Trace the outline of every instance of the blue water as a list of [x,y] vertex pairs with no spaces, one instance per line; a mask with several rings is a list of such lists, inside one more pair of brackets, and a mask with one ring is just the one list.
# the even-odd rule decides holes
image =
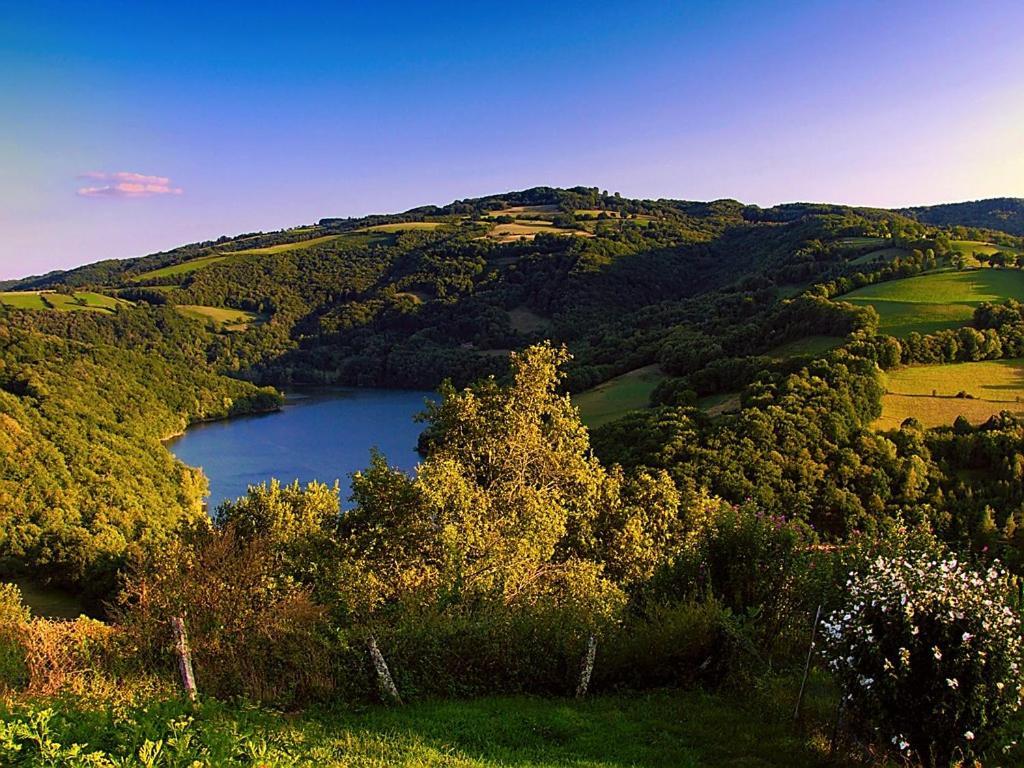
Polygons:
[[245,495],[248,486],[275,478],[285,483],[317,480],[331,484],[340,479],[344,498],[348,497],[349,474],[368,466],[372,447],[381,450],[390,464],[405,470],[413,470],[419,458],[415,450],[418,437],[424,425],[414,421],[414,416],[424,410],[424,399],[435,396],[432,392],[344,388],[330,388],[289,393],[282,411],[193,426],[168,444],[173,454],[186,464],[202,468],[210,483],[209,507],[212,511],[221,501]]

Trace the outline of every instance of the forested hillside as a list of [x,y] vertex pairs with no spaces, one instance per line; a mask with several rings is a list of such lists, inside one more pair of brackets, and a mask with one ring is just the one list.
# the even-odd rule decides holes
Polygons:
[[999,468],[977,479],[982,496],[964,486],[963,471],[978,469],[979,459],[953,459],[940,438],[909,430],[885,437],[873,431],[884,389],[877,370],[913,360],[920,341],[877,337],[880,305],[844,303],[841,296],[865,286],[941,269],[965,269],[983,258],[1005,269],[1023,243],[1001,230],[928,225],[923,214],[797,203],[764,209],[731,201],[630,200],[591,188],[535,189],[360,219],[329,219],[288,230],[220,238],[137,259],[108,261],[11,284],[0,295],[3,340],[4,490],[0,507],[7,520],[1,553],[11,569],[27,567],[73,583],[94,572],[112,573],[130,547],[166,533],[202,510],[203,478],[174,461],[158,441],[194,421],[275,406],[276,394],[251,386],[322,383],[433,388],[447,378],[459,385],[507,371],[509,352],[547,339],[570,350],[565,386],[574,393],[643,370],[646,389],[636,406],[659,405],[598,429],[594,440],[601,457],[630,466],[664,467],[684,489],[705,486],[731,501],[755,500],[768,511],[798,518],[829,539],[872,528],[883,518],[920,514],[924,504],[949,536],[971,536],[986,526],[1003,529],[1021,516],[1017,507],[985,512],[992,499],[1020,504]]

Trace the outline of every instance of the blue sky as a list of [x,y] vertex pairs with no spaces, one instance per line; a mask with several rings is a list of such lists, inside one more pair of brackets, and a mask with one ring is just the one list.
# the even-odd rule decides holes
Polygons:
[[0,279],[107,258],[128,257],[220,235],[308,223],[322,217],[381,212],[535,185],[595,185],[630,196],[699,199],[730,197],[762,205],[801,199],[889,206],[1024,194],[1024,5],[1016,0],[956,2],[477,3],[220,3],[0,2]]

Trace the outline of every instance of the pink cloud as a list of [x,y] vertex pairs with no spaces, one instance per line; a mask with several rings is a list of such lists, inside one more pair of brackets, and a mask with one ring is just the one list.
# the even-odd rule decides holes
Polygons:
[[79,178],[103,183],[81,187],[77,191],[78,196],[89,197],[139,198],[169,195],[182,195],[182,188],[171,186],[171,180],[167,177],[148,175],[131,172],[119,172],[111,173],[95,171],[83,174]]

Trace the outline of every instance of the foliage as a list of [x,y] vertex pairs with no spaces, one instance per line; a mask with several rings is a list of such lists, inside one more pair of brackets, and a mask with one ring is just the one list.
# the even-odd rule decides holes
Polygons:
[[914,756],[926,766],[950,766],[957,754],[966,760],[983,751],[998,734],[999,727],[1020,707],[1024,690],[1021,686],[1022,645],[1020,616],[1007,600],[1008,585],[1005,573],[995,566],[984,573],[975,572],[953,559],[919,558],[877,559],[866,572],[854,574],[848,585],[848,600],[822,624],[828,662],[843,691],[848,709],[862,724],[877,730],[899,750]]

